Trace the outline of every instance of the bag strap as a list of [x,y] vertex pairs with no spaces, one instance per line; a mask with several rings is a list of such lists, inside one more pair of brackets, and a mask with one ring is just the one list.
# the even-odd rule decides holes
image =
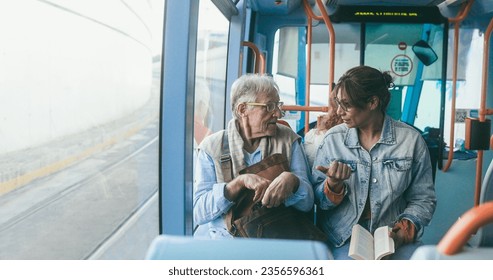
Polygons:
[[229,146],[228,137],[228,132],[224,131],[222,139],[222,153],[220,159],[221,168],[224,182],[230,182],[232,179],[232,163]]
[[[224,131],[222,139],[222,153],[220,159],[221,168],[224,182],[230,182],[232,179],[232,163],[229,146],[228,137],[228,132]],[[231,209],[227,212],[224,218],[227,230],[234,236],[236,235],[236,230],[233,230],[233,226],[232,222],[234,221],[234,209],[236,205],[233,205]]]

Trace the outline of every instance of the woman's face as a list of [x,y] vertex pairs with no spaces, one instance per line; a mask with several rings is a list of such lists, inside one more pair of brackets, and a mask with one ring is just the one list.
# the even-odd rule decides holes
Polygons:
[[367,104],[365,108],[361,109],[356,107],[350,103],[349,99],[346,93],[339,89],[335,97],[335,100],[337,105],[337,109],[336,113],[340,116],[343,122],[350,128],[360,128],[365,126],[372,121],[370,106],[370,103]]
[[258,138],[266,136],[274,136],[277,131],[277,121],[281,116],[281,112],[277,106],[277,104],[279,101],[279,97],[277,93],[273,92],[274,93],[261,93],[257,95],[257,99],[254,103],[263,104],[267,104],[272,103],[276,104],[275,109],[269,112],[266,106],[258,105],[250,106],[246,106],[241,119],[243,126],[244,132],[246,137],[250,139]]

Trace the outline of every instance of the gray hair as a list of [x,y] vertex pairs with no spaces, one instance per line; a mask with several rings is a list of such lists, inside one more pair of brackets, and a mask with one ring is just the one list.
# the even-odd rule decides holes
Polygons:
[[240,118],[236,110],[237,106],[242,103],[249,102],[255,102],[258,94],[261,93],[273,94],[271,93],[279,94],[279,87],[271,76],[267,74],[245,74],[237,79],[232,85],[231,90],[231,102],[232,110],[234,118]]

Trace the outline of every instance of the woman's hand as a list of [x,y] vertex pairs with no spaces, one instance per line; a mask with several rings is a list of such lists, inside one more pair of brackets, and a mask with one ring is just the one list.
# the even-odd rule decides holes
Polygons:
[[299,186],[299,178],[291,172],[286,171],[282,173],[272,181],[266,190],[264,195],[262,199],[262,205],[269,208],[276,207],[282,204],[289,196],[297,191]]
[[317,166],[316,169],[322,172],[327,176],[327,180],[330,187],[332,191],[337,193],[341,192],[343,186],[342,182],[350,177],[351,173],[351,169],[349,165],[338,161],[333,161],[329,167]]
[[403,245],[406,244],[414,242],[415,238],[416,230],[414,224],[410,221],[406,219],[402,219],[393,226],[392,230],[389,234],[389,236],[393,239],[395,243],[395,247],[398,248]]

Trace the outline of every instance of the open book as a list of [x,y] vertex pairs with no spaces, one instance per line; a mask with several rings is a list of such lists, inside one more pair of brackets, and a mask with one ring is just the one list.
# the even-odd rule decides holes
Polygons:
[[370,232],[358,224],[355,224],[352,229],[352,238],[351,236],[349,251],[348,256],[354,259],[361,260],[379,260],[385,256],[389,255],[395,252],[394,243],[393,239],[389,236],[389,232],[391,228],[387,226],[383,226],[376,229],[373,237]]

